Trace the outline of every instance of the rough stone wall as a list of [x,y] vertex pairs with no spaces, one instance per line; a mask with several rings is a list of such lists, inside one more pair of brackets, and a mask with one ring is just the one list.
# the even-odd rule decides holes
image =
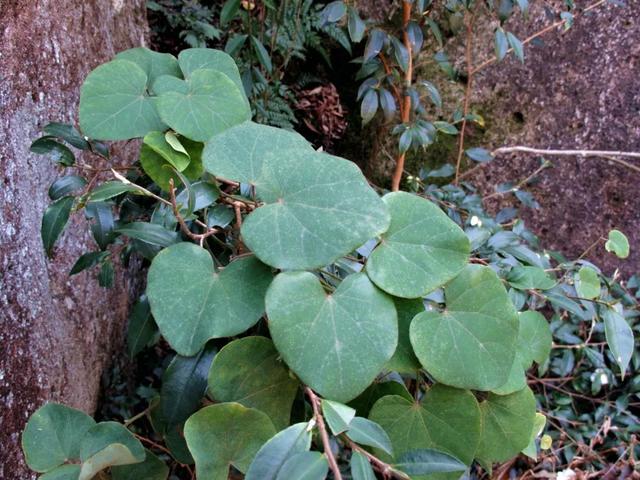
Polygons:
[[[489,111],[487,130],[502,133],[490,137],[491,147],[521,145],[544,148],[640,151],[640,20],[640,0],[628,0],[626,8],[608,3],[579,18],[568,32],[554,31],[542,36],[543,45],[526,47],[526,63],[522,65],[513,58],[488,68],[477,76],[474,105]],[[631,245],[632,255],[625,261],[618,260],[601,246],[588,256],[610,274],[618,267],[625,276],[640,272],[640,198],[636,192],[640,182],[640,174],[603,159],[567,157],[548,158],[556,165],[540,174],[540,181],[533,190],[541,205],[541,210],[524,210],[526,223],[542,238],[545,247],[561,251],[574,258],[611,229],[618,228],[628,235]],[[487,191],[500,182],[523,179],[538,167],[536,157],[518,154],[496,159],[471,179],[481,183]],[[531,2],[532,8],[529,23],[517,22],[507,27],[523,38],[549,24],[539,2]],[[480,39],[486,51],[492,53],[491,39]],[[593,2],[579,1],[581,7]],[[640,166],[640,161],[631,159],[631,163]]]
[[91,276],[85,273],[69,278],[67,273],[78,255],[95,247],[83,219],[77,217],[56,248],[52,260],[45,259],[39,232],[42,214],[48,203],[47,188],[60,172],[46,157],[29,154],[29,144],[49,120],[73,121],[76,116],[79,87],[88,72],[120,50],[144,43],[147,33],[144,0],[2,0],[0,11],[0,167],[2,172],[0,194],[0,446],[0,479],[36,478],[25,468],[20,449],[20,434],[29,415],[45,401],[60,401],[89,412],[95,409],[101,375],[121,341],[129,300],[137,284],[119,268],[114,289],[102,290]]

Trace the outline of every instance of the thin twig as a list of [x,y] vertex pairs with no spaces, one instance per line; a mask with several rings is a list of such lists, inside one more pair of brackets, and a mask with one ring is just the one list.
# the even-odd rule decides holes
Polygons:
[[459,137],[458,150],[456,162],[456,172],[454,182],[455,186],[459,183],[461,163],[464,151],[464,144],[467,122],[467,118],[469,111],[469,106],[472,90],[473,76],[474,74],[472,66],[473,42],[473,33],[474,13],[469,11],[465,12],[467,32],[466,37],[465,54],[467,74],[467,80],[464,97],[463,112],[463,118]]
[[218,233],[218,229],[208,229],[204,234],[198,234],[191,232],[184,219],[180,214],[179,211],[176,199],[174,182],[172,177],[169,181],[169,187],[170,203],[172,207],[173,213],[177,220],[183,233],[192,240],[197,241],[202,245],[204,239],[216,233]]
[[509,193],[514,192],[518,190],[545,169],[551,166],[550,162],[544,161],[542,165],[532,173],[522,180],[514,187],[506,191],[502,192],[498,191],[488,195],[482,198],[483,201],[497,196],[503,196]]
[[305,392],[308,396],[313,409],[315,420],[318,426],[323,444],[323,448],[329,464],[329,466],[333,473],[335,480],[342,480],[342,476],[332,451],[326,427],[320,409],[320,401],[317,395],[309,387],[305,387]]
[[[552,24],[533,34],[521,42],[523,46],[531,42],[537,38],[548,32],[564,25],[567,22],[563,19],[555,22]],[[498,61],[497,56],[493,56],[470,70],[474,74],[486,67]],[[574,14],[574,19],[580,15],[582,15],[606,3],[608,0],[599,0],[594,3],[583,10]],[[507,54],[513,51],[513,49],[509,47]]]

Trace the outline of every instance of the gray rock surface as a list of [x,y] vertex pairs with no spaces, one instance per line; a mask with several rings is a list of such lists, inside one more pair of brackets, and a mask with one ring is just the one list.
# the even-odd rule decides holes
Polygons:
[[[101,289],[91,275],[85,273],[69,278],[67,273],[78,255],[95,247],[83,218],[76,218],[56,248],[52,259],[45,258],[40,235],[41,216],[48,203],[47,188],[60,172],[46,157],[29,154],[29,144],[40,134],[40,128],[50,121],[73,121],[76,115],[79,86],[88,72],[120,50],[143,43],[146,35],[146,16],[143,0],[44,0],[36,1],[4,0],[0,12],[0,162],[2,174],[0,193],[0,424],[0,478],[8,480],[36,477],[25,467],[20,448],[20,434],[29,415],[45,401],[60,401],[91,413],[97,403],[101,375],[122,340],[129,302],[136,285],[124,271],[118,270],[114,290]],[[95,158],[86,157],[85,163],[95,163]]]

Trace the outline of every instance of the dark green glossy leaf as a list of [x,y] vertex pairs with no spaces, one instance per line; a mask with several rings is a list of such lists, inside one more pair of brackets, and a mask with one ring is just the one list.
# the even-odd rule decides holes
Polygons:
[[158,334],[158,329],[151,315],[149,304],[145,294],[134,304],[131,310],[128,321],[127,336],[127,344],[129,355],[133,358],[147,346]]
[[63,140],[75,147],[82,150],[85,150],[89,148],[89,144],[73,125],[56,122],[51,122],[44,127],[43,130],[46,134]]
[[85,215],[87,219],[91,220],[91,229],[94,239],[100,248],[104,250],[110,244],[114,237],[113,232],[115,221],[113,213],[113,206],[110,202],[92,201],[85,206]]
[[363,59],[365,62],[375,57],[379,54],[383,47],[386,37],[387,37],[385,32],[379,29],[374,29],[369,33],[369,38],[366,44]]
[[155,245],[163,247],[167,247],[174,244],[179,240],[178,235],[176,232],[168,230],[159,225],[146,222],[133,222],[121,226],[115,230],[116,232],[127,236],[136,239]]
[[48,191],[49,197],[53,200],[57,200],[62,197],[70,194],[84,187],[87,183],[85,179],[76,175],[68,175],[70,176],[65,176],[58,179],[53,183],[51,185]]
[[70,196],[66,196],[57,200],[48,206],[43,215],[41,229],[41,234],[43,245],[47,255],[51,256],[52,250],[55,243],[64,229],[68,221],[74,202],[74,197]]
[[619,310],[611,309],[606,309],[602,314],[605,326],[605,333],[607,342],[614,356],[616,362],[620,368],[623,378],[634,351],[634,336],[633,331]]
[[54,161],[64,166],[71,166],[75,164],[75,157],[72,151],[64,145],[56,141],[50,136],[45,136],[36,140],[31,144],[30,151],[37,154],[47,154]]
[[77,274],[87,269],[89,269],[100,263],[102,261],[108,256],[109,256],[109,252],[103,251],[96,252],[90,252],[86,253],[79,257],[73,266],[69,273],[69,276]]
[[348,10],[348,29],[349,35],[351,39],[354,43],[359,43],[364,36],[366,26],[364,22],[360,17],[356,9],[349,5]]
[[374,89],[370,89],[365,94],[361,103],[360,114],[362,119],[363,125],[368,123],[374,117],[376,112],[378,108],[379,102],[378,92]]
[[135,186],[118,181],[107,181],[102,184],[91,191],[89,198],[90,201],[95,202],[107,200],[127,192],[135,192],[139,190]]
[[270,55],[260,40],[254,36],[251,36],[250,40],[257,57],[260,63],[265,69],[268,73],[272,73],[273,67]]
[[493,157],[490,152],[482,148],[477,147],[471,148],[466,150],[465,152],[468,157],[477,162],[482,163],[487,162],[493,160]]
[[197,410],[206,391],[208,373],[216,351],[214,347],[209,346],[192,357],[186,357],[179,355],[175,356],[163,374],[160,398],[160,404],[163,416],[168,428],[182,423],[193,413]]

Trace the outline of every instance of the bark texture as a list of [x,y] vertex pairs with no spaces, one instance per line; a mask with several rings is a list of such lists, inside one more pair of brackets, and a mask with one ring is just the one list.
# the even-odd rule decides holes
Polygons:
[[[68,271],[79,254],[96,248],[83,218],[74,218],[58,245],[51,260],[45,258],[39,232],[42,214],[48,203],[47,187],[61,173],[46,157],[29,154],[29,143],[39,135],[41,127],[50,121],[73,121],[76,116],[79,88],[88,71],[121,50],[144,43],[147,33],[144,0],[3,0],[0,12],[0,155],[2,174],[0,196],[0,427],[0,479],[36,478],[25,466],[20,448],[20,434],[29,415],[46,401],[60,401],[91,413],[96,406],[101,375],[122,340],[128,305],[137,282],[119,268],[114,289],[101,289],[90,274],[68,277]],[[86,157],[86,164],[96,161]]]
[[[488,117],[487,131],[500,132],[486,140],[490,147],[523,145],[541,148],[640,151],[640,43],[640,0],[628,0],[625,8],[608,2],[587,14],[576,18],[574,26],[565,33],[558,29],[541,37],[543,44],[526,46],[524,66],[513,58],[487,68],[477,78],[474,102]],[[611,274],[618,267],[625,277],[640,272],[640,198],[637,194],[640,174],[601,158],[549,157],[555,167],[543,172],[533,190],[541,206],[540,210],[524,209],[524,220],[543,240],[543,247],[561,251],[573,259],[611,229],[618,228],[628,236],[631,244],[631,256],[623,261],[604,251],[603,243],[587,257]],[[490,191],[500,182],[523,179],[540,165],[534,156],[516,154],[497,159],[472,178]],[[522,39],[552,22],[545,15],[539,2],[533,2],[529,21],[507,26]],[[478,39],[478,50],[490,51],[491,37]],[[594,1],[580,1],[578,6],[586,7]],[[638,159],[626,159],[639,167]]]

